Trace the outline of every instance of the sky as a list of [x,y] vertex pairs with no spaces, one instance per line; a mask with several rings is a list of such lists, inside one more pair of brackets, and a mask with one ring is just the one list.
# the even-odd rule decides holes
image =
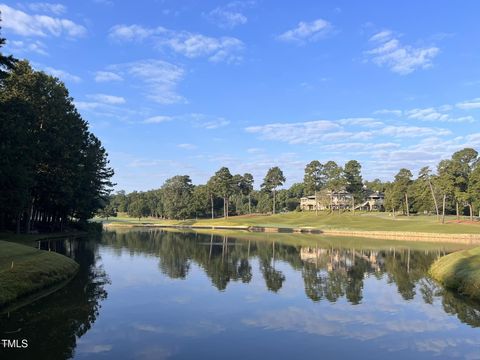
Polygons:
[[361,162],[363,178],[389,180],[404,166],[416,174],[422,166],[435,167],[440,160],[465,147],[480,148],[480,48],[479,1],[460,2],[431,0],[391,2],[381,1],[307,1],[283,2],[271,0],[209,1],[172,0],[131,2],[110,0],[67,1],[63,3],[0,1],[2,36],[8,39],[3,51],[29,60],[34,68],[52,74],[66,83],[78,109],[107,150],[115,175],[116,189],[129,191],[159,188],[168,177],[189,174],[194,184],[204,183],[223,165],[235,173],[253,173],[257,189],[270,166],[280,166],[287,179],[285,187],[303,180],[304,166],[312,160],[345,162],[354,159]]

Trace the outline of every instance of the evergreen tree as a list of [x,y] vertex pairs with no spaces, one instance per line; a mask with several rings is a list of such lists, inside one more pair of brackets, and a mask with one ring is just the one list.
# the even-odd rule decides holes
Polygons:
[[272,192],[273,196],[273,214],[277,213],[276,212],[276,191],[277,187],[281,186],[286,180],[281,169],[278,167],[271,167],[268,171],[261,186],[263,190],[268,192]]

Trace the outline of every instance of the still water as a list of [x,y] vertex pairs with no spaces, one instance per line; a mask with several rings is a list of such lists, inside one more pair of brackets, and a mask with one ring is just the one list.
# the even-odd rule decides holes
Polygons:
[[297,359],[306,358],[339,359],[402,359],[455,358],[480,359],[480,305],[458,297],[435,284],[426,274],[429,266],[436,258],[459,248],[451,245],[427,245],[323,237],[319,236],[282,234],[239,234],[226,236],[166,231],[153,229],[107,231],[98,239],[68,240],[45,242],[40,246],[72,256],[82,266],[79,274],[64,289],[10,313],[0,315],[0,338],[28,339],[29,348],[0,353],[0,359],[226,359]]

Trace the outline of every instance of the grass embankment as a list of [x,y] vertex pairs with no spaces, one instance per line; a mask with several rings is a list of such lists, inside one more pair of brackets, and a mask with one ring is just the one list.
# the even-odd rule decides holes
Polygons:
[[[56,253],[39,250],[33,247],[12,242],[0,240],[0,308],[5,307],[13,302],[54,286],[73,277],[78,270],[79,266],[76,262],[65,256]],[[31,243],[37,236],[29,236],[20,238],[21,242]],[[13,235],[11,239],[16,239]]]
[[430,273],[432,277],[446,287],[455,290],[460,293],[480,301],[480,247],[458,251],[454,253],[444,256],[433,263],[430,269]]
[[303,212],[291,212],[291,213],[272,215],[240,216],[233,216],[228,218],[189,220],[178,221],[170,220],[162,220],[151,218],[136,219],[125,216],[120,216],[103,222],[108,225],[121,226],[149,225],[208,226],[245,226],[291,228],[311,228],[321,230],[375,231],[416,232],[447,234],[480,234],[480,223],[456,223],[453,217],[449,217],[446,224],[440,224],[434,216],[398,216],[394,218],[385,213],[379,213],[335,214],[319,213],[319,214]]

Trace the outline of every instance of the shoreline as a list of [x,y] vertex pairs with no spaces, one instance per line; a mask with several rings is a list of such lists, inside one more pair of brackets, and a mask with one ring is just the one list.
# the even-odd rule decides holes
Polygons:
[[17,309],[22,307],[51,294],[61,289],[75,277],[79,269],[79,264],[67,256],[54,252],[39,249],[35,247],[36,243],[42,240],[84,236],[86,232],[38,234],[23,235],[3,234],[0,241],[0,266],[0,313]]
[[275,227],[253,226],[241,225],[237,226],[233,225],[182,225],[162,224],[146,223],[136,224],[104,223],[103,228],[133,228],[137,227],[144,228],[168,228],[193,230],[197,229],[208,230],[238,230],[250,232],[289,233],[326,235],[344,237],[355,237],[387,240],[408,241],[439,242],[443,242],[470,245],[480,245],[480,234],[452,234],[438,233],[416,232],[378,231],[344,230],[325,229],[325,230],[309,227]]
[[446,288],[450,289],[462,295],[478,301],[480,298],[480,247],[476,247],[472,249],[461,250],[442,257],[436,260],[431,266],[429,270],[429,275],[435,280],[441,284]]

